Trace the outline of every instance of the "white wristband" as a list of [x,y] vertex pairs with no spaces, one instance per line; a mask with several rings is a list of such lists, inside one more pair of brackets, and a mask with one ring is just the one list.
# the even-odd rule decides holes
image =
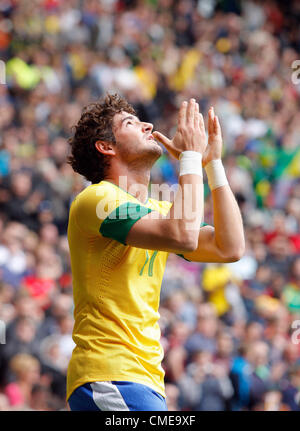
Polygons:
[[207,175],[208,181],[209,186],[211,191],[217,188],[228,184],[228,182],[222,161],[221,159],[211,160],[205,167],[205,170]]
[[202,154],[198,152],[192,151],[185,151],[180,154],[180,171],[179,176],[185,175],[188,174],[195,174],[200,176],[203,177],[202,166]]

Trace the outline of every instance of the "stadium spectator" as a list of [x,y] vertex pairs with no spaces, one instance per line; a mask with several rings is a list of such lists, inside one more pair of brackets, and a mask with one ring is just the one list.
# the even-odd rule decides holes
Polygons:
[[17,353],[10,361],[10,370],[13,374],[16,380],[7,384],[4,389],[4,393],[8,398],[10,406],[17,407],[21,409],[27,409],[31,401],[32,389],[34,384],[38,382],[40,378],[40,365],[38,360],[32,356],[25,353]]

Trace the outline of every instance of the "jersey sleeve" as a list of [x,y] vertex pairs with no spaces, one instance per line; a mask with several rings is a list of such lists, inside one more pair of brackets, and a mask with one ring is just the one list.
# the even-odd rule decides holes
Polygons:
[[76,216],[77,223],[81,229],[90,235],[101,235],[105,237],[113,239],[125,245],[125,241],[129,231],[135,222],[152,211],[151,209],[143,205],[124,191],[112,188],[108,190],[104,187],[100,186],[92,186],[90,190],[86,190],[75,202]]
[[116,240],[125,245],[126,245],[125,241],[128,234],[131,228],[135,222],[152,211],[151,209],[137,203],[126,201],[128,202],[122,203],[111,212],[103,221],[100,228],[100,232],[104,237],[108,237]]

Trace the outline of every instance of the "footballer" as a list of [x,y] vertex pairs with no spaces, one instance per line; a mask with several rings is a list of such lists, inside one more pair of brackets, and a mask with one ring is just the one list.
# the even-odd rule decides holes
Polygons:
[[[172,140],[153,130],[152,124],[141,121],[132,106],[118,94],[109,94],[99,101],[85,107],[69,141],[71,148],[70,163],[75,171],[91,182],[73,201],[70,209],[68,233],[72,270],[75,320],[73,338],[76,344],[69,364],[67,376],[67,398],[71,410],[130,411],[167,411],[164,386],[164,372],[162,368],[163,349],[160,343],[159,312],[160,289],[168,254],[174,253],[194,262],[232,262],[241,259],[245,248],[243,225],[239,208],[227,180],[221,157],[223,145],[219,120],[211,107],[208,114],[208,141],[206,137],[203,117],[195,100],[184,101],[180,106],[176,133]],[[178,190],[172,202],[158,200],[148,195],[151,167],[163,153],[159,142],[164,145],[171,155],[179,160]],[[204,224],[203,168],[205,169],[212,196],[214,226]]]

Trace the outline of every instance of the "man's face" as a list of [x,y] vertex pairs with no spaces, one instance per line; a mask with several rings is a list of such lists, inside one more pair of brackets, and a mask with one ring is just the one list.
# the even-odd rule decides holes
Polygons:
[[117,152],[121,159],[125,160],[128,162],[136,161],[142,158],[148,161],[152,159],[154,161],[162,155],[162,149],[158,143],[154,139],[151,133],[153,128],[152,124],[140,121],[139,118],[123,110],[122,112],[115,115],[113,121],[113,131],[115,136]]

